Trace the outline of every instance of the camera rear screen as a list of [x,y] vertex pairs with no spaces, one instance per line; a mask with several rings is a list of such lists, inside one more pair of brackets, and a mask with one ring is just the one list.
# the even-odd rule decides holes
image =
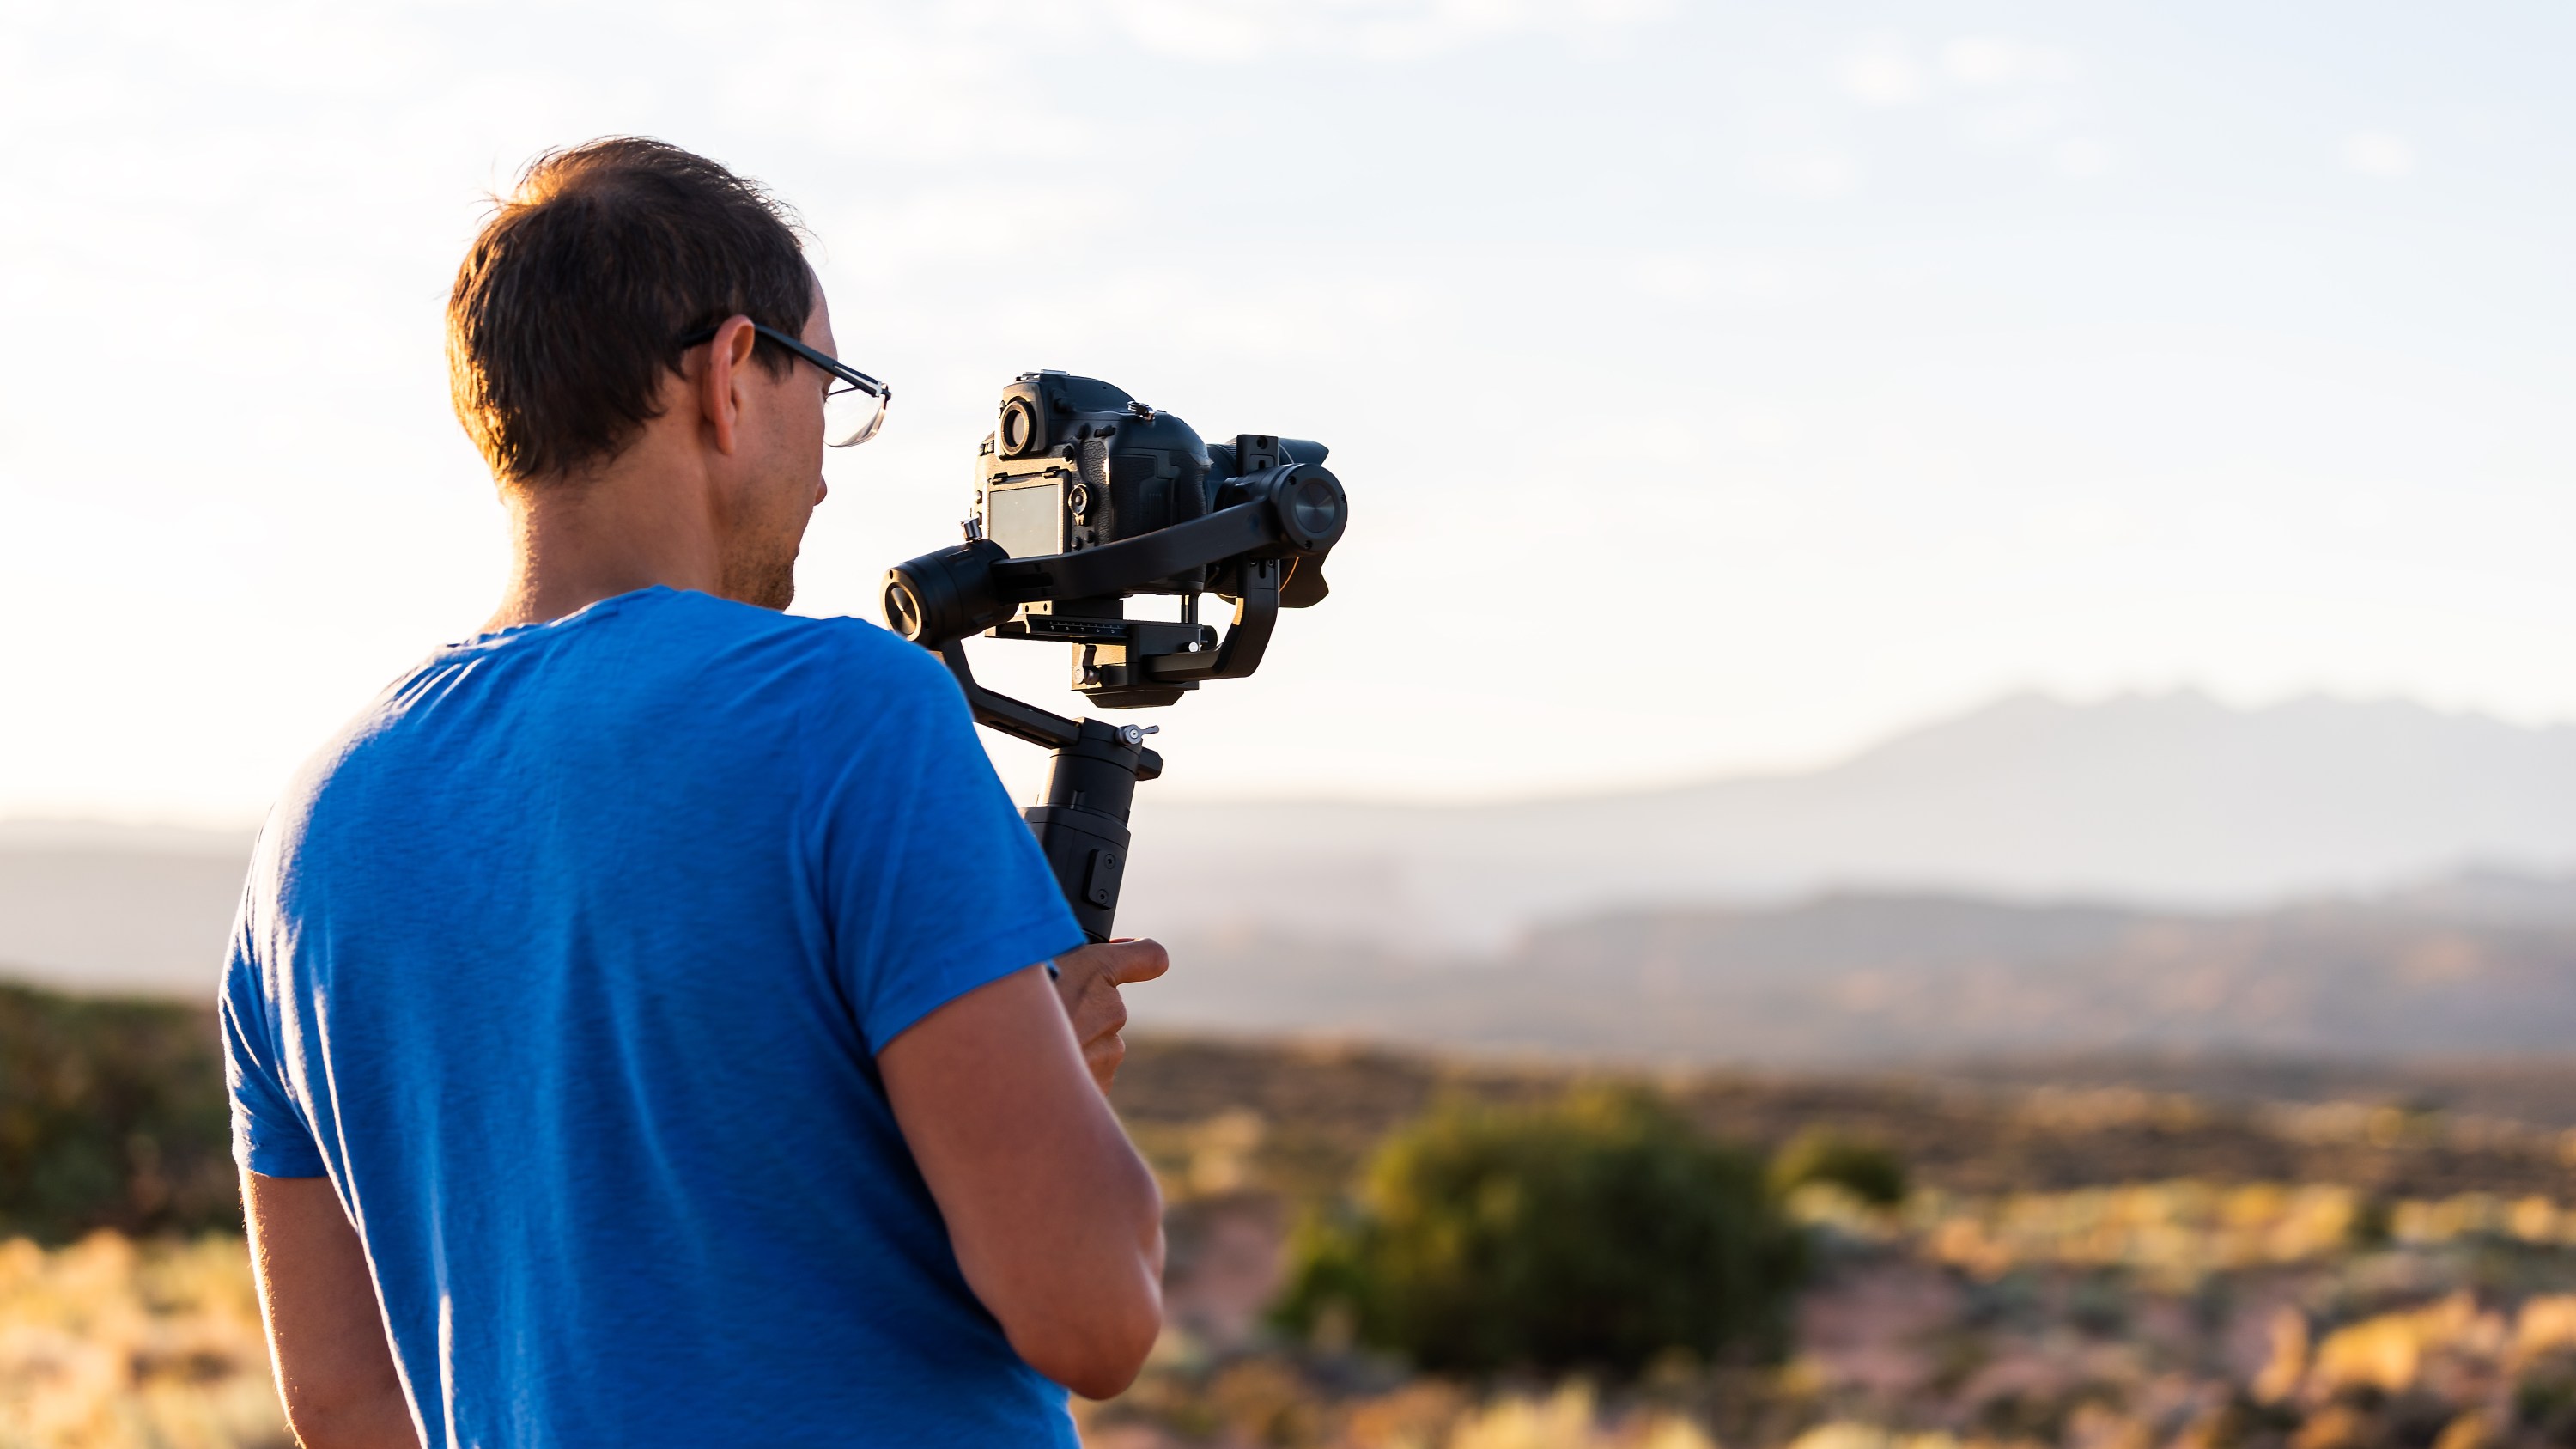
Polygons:
[[996,487],[988,492],[986,534],[1012,557],[1019,558],[1056,554],[1063,552],[1061,491],[1058,483],[1048,482],[1006,488]]

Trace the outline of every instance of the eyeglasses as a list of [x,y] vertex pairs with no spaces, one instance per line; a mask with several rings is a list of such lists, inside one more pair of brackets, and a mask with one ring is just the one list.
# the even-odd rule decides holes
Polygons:
[[[752,322],[756,335],[788,350],[825,373],[829,381],[825,395],[825,442],[833,448],[854,447],[871,439],[880,430],[891,396],[891,387],[775,329]],[[718,328],[710,326],[681,337],[676,344],[685,350],[713,340]]]

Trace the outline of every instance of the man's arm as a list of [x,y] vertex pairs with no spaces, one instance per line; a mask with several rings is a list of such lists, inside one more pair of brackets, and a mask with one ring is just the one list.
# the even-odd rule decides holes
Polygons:
[[964,1276],[1023,1358],[1042,1373],[1087,1398],[1109,1398],[1133,1381],[1160,1330],[1162,1245],[1160,1192],[1101,1094],[1120,1054],[1116,984],[1162,974],[1162,948],[1141,942],[1088,948],[1067,956],[1063,995],[1035,965],[955,998],[888,1043],[876,1057],[895,1115],[941,1210]]
[[269,1177],[245,1171],[243,1193],[253,1263],[279,1388],[292,1432],[303,1449],[418,1449],[420,1441],[396,1373],[380,1307],[361,1243],[328,1179]]

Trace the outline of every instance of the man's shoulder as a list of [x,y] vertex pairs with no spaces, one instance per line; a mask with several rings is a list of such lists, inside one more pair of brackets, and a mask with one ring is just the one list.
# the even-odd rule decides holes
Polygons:
[[676,697],[705,703],[817,693],[861,696],[877,703],[943,703],[957,692],[939,658],[869,621],[847,616],[799,616],[698,592],[657,587],[614,598],[565,618],[481,636],[437,649],[390,682],[318,752],[326,759],[341,755],[448,698],[578,698],[585,712],[614,711],[621,700],[665,710]]
[[675,646],[668,661],[678,668],[713,667],[831,692],[858,692],[884,703],[905,699],[944,703],[956,692],[944,666],[933,654],[868,621],[850,616],[800,616],[698,593],[675,591],[637,621],[648,636],[667,626]]
[[444,769],[503,738],[524,755],[559,732],[590,747],[621,730],[669,738],[705,731],[794,729],[806,735],[817,722],[860,733],[964,711],[962,697],[938,657],[863,619],[793,615],[690,591],[654,589],[614,599],[581,615],[443,647],[397,678],[304,760],[280,803],[300,806],[337,781]]

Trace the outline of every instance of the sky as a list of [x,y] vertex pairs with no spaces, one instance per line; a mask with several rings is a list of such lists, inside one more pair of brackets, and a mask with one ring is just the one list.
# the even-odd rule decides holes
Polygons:
[[[1155,712],[1172,796],[1500,798],[1806,767],[2002,693],[2200,689],[2248,705],[2310,693],[2401,697],[2533,723],[2576,718],[2576,432],[2566,425],[2576,368],[2576,11],[2545,4],[1691,4],[1636,0],[1083,0],[809,4],[10,4],[0,11],[0,292],[0,814],[229,824],[255,819],[300,756],[434,645],[471,634],[500,592],[500,508],[447,406],[440,310],[466,240],[535,152],[611,132],[661,135],[767,182],[805,217],[845,358],[896,385],[885,435],[831,461],[795,608],[871,617],[885,566],[952,541],[1000,385],[1036,366],[1101,376],[1217,437],[1257,430],[1325,440],[1355,509],[1324,606],[1285,617],[1261,671]],[[982,642],[978,667],[1041,704],[1076,711],[1056,646]],[[996,760],[1025,787],[1036,752],[1004,740]]]

